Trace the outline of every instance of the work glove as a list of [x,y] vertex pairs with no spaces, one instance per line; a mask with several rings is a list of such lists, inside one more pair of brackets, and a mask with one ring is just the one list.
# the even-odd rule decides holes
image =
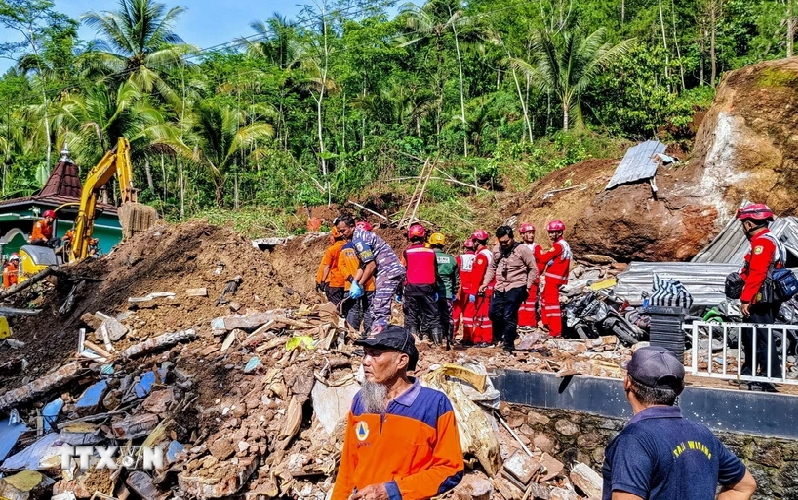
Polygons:
[[324,283],[320,282],[317,282],[316,285],[316,291],[319,292],[323,293],[325,290],[325,288]]
[[354,280],[351,284],[350,290],[349,294],[351,299],[357,299],[363,296],[363,288],[355,281]]
[[401,294],[396,294],[394,298],[395,302],[399,303],[400,304],[402,303],[403,297]]
[[468,297],[469,303],[474,303],[476,299],[476,298],[475,294],[469,294]]

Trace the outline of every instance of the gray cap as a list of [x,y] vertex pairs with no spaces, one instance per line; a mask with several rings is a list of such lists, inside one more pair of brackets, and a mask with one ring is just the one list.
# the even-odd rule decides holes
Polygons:
[[633,353],[631,360],[623,366],[634,380],[647,387],[669,387],[679,392],[683,389],[685,372],[683,364],[668,350],[660,347],[650,346],[639,349]]

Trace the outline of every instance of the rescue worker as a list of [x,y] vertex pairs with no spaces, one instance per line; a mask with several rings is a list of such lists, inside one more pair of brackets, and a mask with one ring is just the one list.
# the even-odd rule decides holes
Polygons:
[[316,282],[316,290],[320,292],[324,292],[328,300],[335,305],[338,306],[343,299],[344,289],[344,279],[341,274],[339,268],[339,258],[341,250],[344,244],[343,237],[337,227],[333,227],[331,231],[330,241],[331,245],[327,248],[317,271]]
[[43,219],[36,222],[33,227],[30,238],[29,243],[34,245],[47,246],[54,248],[58,246],[59,240],[53,237],[53,229],[56,216],[55,211],[48,209],[43,214]]
[[562,320],[559,293],[560,287],[568,283],[572,253],[569,245],[563,238],[563,234],[566,228],[564,223],[560,220],[555,220],[547,223],[547,232],[552,245],[551,249],[541,254],[540,259],[541,265],[545,266],[543,291],[541,295],[541,323],[548,329],[550,337],[560,337],[562,333]]
[[431,234],[428,242],[435,253],[437,269],[437,290],[438,298],[437,302],[444,338],[449,344],[454,338],[453,303],[459,293],[460,283],[459,267],[456,258],[444,252],[443,248],[446,243],[446,239],[443,233],[437,232]]
[[494,291],[490,306],[489,313],[493,326],[493,336],[494,342],[502,341],[504,350],[508,352],[514,351],[518,322],[518,312],[521,305],[527,298],[531,286],[539,277],[536,260],[531,250],[525,245],[515,242],[512,228],[508,226],[500,226],[495,233],[499,243],[493,249],[493,261],[486,274],[480,289],[487,288],[487,284],[495,280]]
[[374,277],[370,278],[363,286],[364,290],[363,296],[357,299],[351,298],[350,293],[351,283],[356,277],[360,268],[361,264],[354,246],[353,242],[349,241],[342,246],[338,262],[338,267],[344,282],[344,298],[340,305],[341,314],[345,319],[348,325],[357,331],[361,331],[361,324],[363,328],[363,332],[367,335],[371,328],[371,316],[366,313],[374,295],[376,287]]
[[464,465],[456,420],[452,405],[445,394],[437,390],[421,386],[420,379],[408,376],[407,371],[415,369],[419,356],[413,336],[403,328],[392,325],[377,333],[355,343],[364,347],[363,363],[365,382],[353,400],[347,417],[338,473],[330,500],[380,500],[397,499],[416,500],[427,499],[445,494],[459,483],[463,475]]
[[405,270],[392,248],[381,238],[374,233],[361,228],[357,228],[354,218],[348,214],[335,219],[334,223],[346,241],[352,241],[361,264],[361,268],[355,278],[351,281],[349,296],[354,299],[362,297],[364,293],[364,286],[373,276],[375,280],[376,290],[367,312],[370,316],[371,325],[371,331],[375,333],[380,331],[388,325],[391,315],[391,302],[405,275]]
[[88,249],[87,253],[88,257],[92,257],[99,258],[101,255],[98,238],[91,238],[89,241]]
[[[518,322],[519,329],[529,329],[538,327],[538,310],[539,288],[539,277],[529,289],[528,299],[519,307]],[[532,252],[536,260],[538,275],[542,274],[543,270],[541,263],[542,246],[535,242],[535,235],[536,229],[534,225],[530,223],[524,223],[520,225],[519,231],[522,236],[523,242]]]
[[473,327],[471,339],[476,347],[488,347],[493,341],[493,325],[489,315],[489,310],[494,288],[495,280],[488,283],[486,287],[482,288],[483,281],[493,261],[493,252],[487,248],[489,233],[484,230],[477,230],[472,233],[471,237],[476,245],[476,256],[471,274],[471,293],[468,299],[470,303],[474,305]]
[[461,287],[456,299],[453,304],[453,335],[459,333],[461,321],[463,330],[461,345],[473,345],[474,303],[469,301],[469,296],[477,291],[473,287],[471,275],[476,257],[474,240],[469,237],[463,244],[465,253],[457,256],[456,259],[459,271],[459,275]]
[[402,302],[405,319],[404,327],[412,334],[423,340],[424,336],[428,334],[435,345],[440,345],[443,340],[443,330],[438,306],[436,252],[425,246],[426,230],[421,224],[413,224],[408,228],[407,237],[410,243],[403,253],[403,258],[407,269],[403,290],[397,294],[397,302]]
[[12,253],[8,261],[3,268],[3,288],[10,288],[18,283],[20,264],[20,256],[16,253]]
[[[769,222],[775,219],[772,210],[764,204],[752,204],[738,210],[737,217],[741,222],[746,237],[750,242],[750,249],[745,258],[745,263],[740,273],[745,285],[740,296],[741,312],[746,322],[758,324],[774,324],[781,305],[775,301],[766,302],[762,301],[761,289],[771,267],[783,267],[786,254],[784,247],[769,230]],[[745,359],[741,369],[742,375],[759,375],[769,377],[781,377],[781,358],[775,344],[775,336],[781,333],[772,334],[763,328],[756,329],[756,366],[753,366],[754,332],[752,328],[743,328],[741,334],[741,345]],[[769,368],[767,363],[769,349],[771,362]],[[755,387],[759,384],[751,384]]]

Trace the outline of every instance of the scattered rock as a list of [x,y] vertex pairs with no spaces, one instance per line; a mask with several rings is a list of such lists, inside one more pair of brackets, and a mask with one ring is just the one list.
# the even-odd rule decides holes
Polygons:
[[525,452],[521,450],[516,450],[513,454],[504,461],[504,469],[506,470],[522,483],[527,484],[538,472],[541,466],[540,462],[536,461]]
[[139,415],[126,417],[125,419],[112,424],[112,430],[117,439],[131,439],[146,436],[158,425],[158,419],[157,415],[150,413],[145,413]]
[[544,473],[539,482],[546,482],[558,476],[564,469],[564,464],[547,453],[544,453],[540,459],[540,465],[544,468]]
[[602,498],[603,479],[599,474],[583,463],[577,463],[573,468],[569,476],[573,484],[585,494],[596,499]]
[[549,500],[581,500],[578,494],[570,490],[562,488],[553,488],[550,492]]
[[31,500],[49,498],[51,487],[54,483],[52,479],[36,471],[23,471],[16,474],[0,479],[0,498],[4,498],[8,500]]
[[574,423],[564,419],[562,419],[555,422],[555,429],[561,434],[567,436],[572,436],[580,433],[579,427]]
[[490,500],[494,489],[489,479],[480,471],[473,471],[475,472],[465,474],[460,482],[453,492],[455,500]]

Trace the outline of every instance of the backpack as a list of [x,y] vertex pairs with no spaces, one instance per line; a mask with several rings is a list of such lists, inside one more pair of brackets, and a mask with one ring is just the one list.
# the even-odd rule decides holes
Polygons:
[[781,242],[771,233],[763,235],[775,243],[777,248],[776,262],[772,263],[768,271],[768,276],[763,284],[762,297],[762,302],[773,303],[782,303],[791,299],[798,291],[798,280],[792,271],[785,267],[786,255],[786,250]]

